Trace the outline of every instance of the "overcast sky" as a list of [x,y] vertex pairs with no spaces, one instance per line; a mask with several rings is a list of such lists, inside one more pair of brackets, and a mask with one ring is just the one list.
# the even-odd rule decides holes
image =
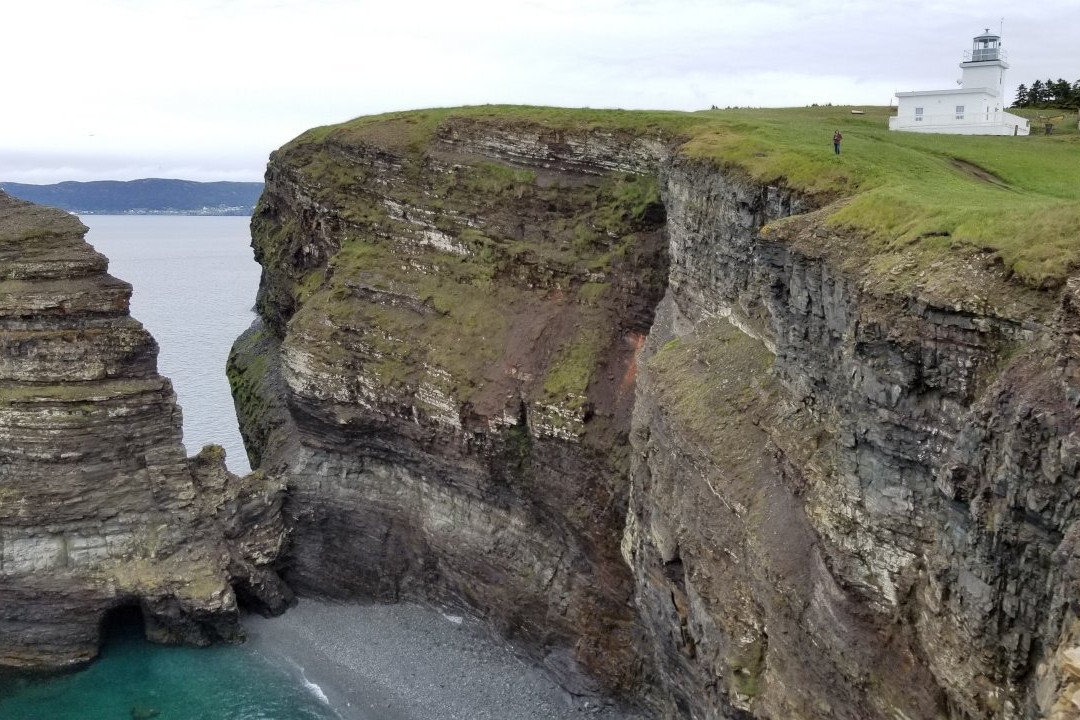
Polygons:
[[1010,101],[1017,85],[1048,77],[1080,80],[1080,0],[1041,0],[1026,3],[983,1],[659,0],[49,0],[12,0],[3,8],[0,48],[0,181],[45,183],[72,180],[172,177],[200,180],[261,180],[268,153],[306,129],[370,113],[435,106],[490,103],[695,110],[711,106],[795,106],[819,103],[887,105],[895,91],[951,88],[960,74],[957,65],[974,36],[987,27],[997,31],[1004,16],[1003,41],[1011,67],[1006,79]]

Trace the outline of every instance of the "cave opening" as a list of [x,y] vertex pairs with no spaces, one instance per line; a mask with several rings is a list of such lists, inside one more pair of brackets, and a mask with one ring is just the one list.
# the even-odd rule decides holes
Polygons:
[[109,609],[102,618],[99,625],[99,644],[102,655],[107,653],[111,647],[137,641],[146,641],[145,619],[142,609],[137,602],[128,602]]

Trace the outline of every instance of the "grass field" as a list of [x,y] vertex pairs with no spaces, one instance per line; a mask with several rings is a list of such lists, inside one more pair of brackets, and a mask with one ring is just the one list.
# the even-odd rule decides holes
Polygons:
[[[853,115],[849,106],[776,109],[729,109],[693,113],[550,108],[515,106],[480,106],[466,108],[426,110],[367,117],[307,132],[290,145],[316,144],[332,135],[336,142],[372,142],[399,150],[424,153],[440,123],[451,117],[466,117],[501,126],[536,125],[565,130],[602,129],[667,137],[687,156],[734,168],[764,182],[783,184],[807,193],[829,208],[825,223],[862,235],[870,253],[892,251],[901,246],[907,254],[976,251],[997,255],[1006,270],[1034,288],[1059,286],[1080,264],[1080,134],[1075,130],[1076,114],[1071,113],[1052,136],[984,137],[888,132],[889,107],[864,107],[862,115]],[[834,156],[830,137],[836,128],[844,134],[843,155]]]
[[[851,108],[831,107],[772,110],[732,110],[709,113],[717,125],[691,138],[682,152],[713,158],[745,169],[758,180],[784,183],[815,194],[851,199],[838,205],[827,222],[861,232],[874,247],[885,249],[902,245],[915,254],[925,245],[936,252],[944,242],[957,249],[978,249],[997,253],[1006,267],[1034,286],[1056,286],[1080,264],[1080,135],[1074,131],[1047,136],[1010,137],[964,136],[890,132],[887,128],[888,108],[865,108],[865,115],[851,115]],[[844,134],[842,156],[832,155],[831,136],[835,128]]]

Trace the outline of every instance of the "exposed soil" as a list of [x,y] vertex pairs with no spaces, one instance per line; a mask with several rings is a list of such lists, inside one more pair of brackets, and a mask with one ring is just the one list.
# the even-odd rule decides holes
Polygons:
[[1002,179],[994,174],[967,161],[955,157],[950,159],[950,163],[954,168],[975,179],[988,184],[1007,190],[1013,190],[1013,188]]

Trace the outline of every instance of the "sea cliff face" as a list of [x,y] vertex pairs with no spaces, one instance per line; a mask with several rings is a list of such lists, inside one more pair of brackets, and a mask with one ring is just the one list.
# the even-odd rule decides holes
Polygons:
[[[386,145],[332,142],[296,148],[297,160],[281,152],[268,168],[268,189],[253,220],[256,255],[264,267],[258,307],[264,323],[238,342],[229,366],[245,436],[262,468],[290,487],[286,509],[293,533],[285,577],[296,590],[338,597],[431,597],[479,609],[577,693],[625,691],[636,685],[631,576],[617,550],[627,505],[627,444],[636,352],[647,332],[666,277],[663,216],[653,172],[659,147],[650,142],[608,140],[621,154],[610,153],[581,136],[545,137],[540,129],[491,135],[484,127],[465,122],[442,127],[430,153],[410,152],[407,122],[387,129]],[[323,183],[326,174],[343,179],[341,185]]]
[[744,171],[685,153],[679,134],[642,126],[569,124],[538,117],[416,113],[314,130],[273,154],[252,228],[256,255],[263,267],[258,324],[235,344],[229,370],[248,451],[264,471],[289,486],[287,578],[299,591],[345,598],[418,596],[465,605],[489,618],[575,692],[622,693],[667,718],[1019,718],[1064,712],[1076,622],[1076,287],[1032,290],[977,252],[956,253],[915,271],[902,254],[889,266],[862,238],[827,222],[821,208],[833,199],[751,180]]
[[1060,333],[1071,321],[1069,303],[1054,310],[1047,295],[1009,284],[986,262],[953,269],[970,277],[971,298],[941,298],[929,284],[910,294],[883,291],[872,272],[847,270],[859,239],[820,227],[812,212],[786,223],[769,224],[801,209],[798,197],[677,159],[665,175],[672,267],[669,290],[641,358],[634,426],[633,501],[623,551],[636,572],[638,605],[644,612],[664,684],[695,717],[728,717],[743,712],[766,717],[1021,717],[1041,714],[1034,681],[1054,685],[1051,655],[1068,615],[1069,556],[1062,542],[1072,520],[1072,447],[1076,418],[1069,346]]
[[97,654],[101,624],[109,609],[136,604],[142,610],[148,637],[159,642],[205,643],[238,637],[236,593],[267,611],[282,609],[291,597],[270,567],[286,535],[280,513],[282,486],[258,473],[242,479],[226,472],[222,450],[211,446],[194,458],[186,459],[181,440],[181,414],[169,381],[156,373],[157,344],[128,313],[131,286],[106,274],[108,260],[82,240],[87,228],[69,214],[0,195],[0,668],[55,669],[87,661]]

